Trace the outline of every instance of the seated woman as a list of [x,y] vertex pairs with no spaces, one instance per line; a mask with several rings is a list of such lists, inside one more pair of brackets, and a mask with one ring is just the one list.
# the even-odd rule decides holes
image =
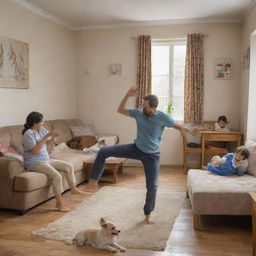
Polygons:
[[62,177],[59,171],[63,171],[64,172],[72,194],[85,194],[85,193],[77,189],[76,184],[73,167],[70,163],[61,160],[51,159],[50,160],[46,145],[54,143],[58,135],[56,131],[48,132],[43,126],[43,114],[36,112],[31,112],[27,117],[24,127],[22,139],[22,144],[24,152],[23,156],[24,158],[24,166],[27,170],[46,174],[52,181],[53,190],[55,195],[56,201],[56,208],[60,211],[69,211],[70,209],[65,206],[61,194],[63,191],[62,181]]

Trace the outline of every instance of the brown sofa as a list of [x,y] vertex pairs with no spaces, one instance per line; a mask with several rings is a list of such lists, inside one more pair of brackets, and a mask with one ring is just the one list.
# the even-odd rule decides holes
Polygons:
[[252,211],[252,207],[251,198],[248,192],[256,192],[256,141],[251,140],[247,140],[245,144],[250,153],[248,170],[246,174],[242,176],[233,175],[231,176],[219,176],[204,170],[191,169],[188,173],[187,180],[188,194],[192,206],[192,210],[194,217],[194,228],[199,230],[200,218],[201,215],[251,215]]
[[[43,202],[53,196],[52,186],[50,186],[50,182],[46,175],[39,173],[25,171],[21,162],[11,158],[1,157],[0,160],[0,209],[11,209],[23,213],[34,206]],[[49,156],[52,158],[64,160],[70,162],[74,168],[77,185],[83,182],[87,179],[85,171],[86,160],[96,156],[92,154],[67,152],[54,152]],[[66,120],[56,120],[46,121],[45,124],[46,129],[50,131],[54,129],[60,134],[56,143],[68,142],[72,137],[70,126],[78,126],[82,125],[81,121],[74,119],[70,119]],[[18,125],[16,126],[9,126],[0,128],[0,140],[16,150],[18,153],[23,154],[21,143],[23,125]],[[63,183],[64,190],[70,189],[69,188],[64,178]]]

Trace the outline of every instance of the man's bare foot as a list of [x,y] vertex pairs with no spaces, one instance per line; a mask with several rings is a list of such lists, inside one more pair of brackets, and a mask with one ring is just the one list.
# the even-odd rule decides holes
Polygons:
[[145,214],[145,221],[149,224],[155,224],[155,223],[151,218],[151,214]]

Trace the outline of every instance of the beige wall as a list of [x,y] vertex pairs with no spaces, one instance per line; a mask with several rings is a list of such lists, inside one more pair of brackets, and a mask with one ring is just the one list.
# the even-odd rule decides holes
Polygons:
[[[136,81],[136,41],[132,37],[142,34],[149,34],[154,38],[182,37],[189,33],[203,33],[208,35],[205,39],[204,47],[205,49],[205,82],[204,115],[204,120],[214,120],[221,114],[227,115],[231,123],[234,128],[239,128],[240,102],[240,62],[241,40],[241,24],[187,24],[185,25],[172,25],[132,27],[98,30],[90,30],[77,32],[76,39],[77,46],[78,74],[78,116],[86,123],[94,125],[99,132],[107,132],[119,134],[122,143],[130,143],[136,135],[136,129],[135,122],[131,118],[120,115],[116,111],[120,101],[130,86],[135,85]],[[161,164],[169,164],[176,165],[182,164],[182,142],[181,137],[178,132],[172,129],[166,129],[164,136],[161,154]],[[222,81],[213,79],[213,62],[214,58],[233,58],[234,70],[232,80],[226,80]],[[107,68],[110,63],[122,63],[123,67],[123,74],[120,76],[110,76]],[[128,107],[133,107],[133,101],[129,101]]]
[[[250,119],[255,117],[255,113],[256,109],[254,107],[254,111],[250,111],[250,113],[248,113],[249,91],[249,86],[250,70],[248,69],[244,69],[241,73],[241,112],[240,110],[241,118],[241,128],[247,138],[247,121]],[[245,19],[243,28],[242,45],[242,49],[241,58],[247,49],[250,45],[250,41],[253,40],[254,42],[254,48],[255,46],[255,35],[253,39],[251,35],[255,30],[256,32],[256,5],[254,5],[254,9],[253,7],[250,12],[246,15],[246,19]],[[249,133],[248,135],[251,139],[252,138],[256,139],[256,134],[255,132],[253,138]],[[253,101],[255,102],[255,95],[250,95]],[[253,124],[251,124],[255,130],[256,123],[256,119],[253,126]],[[253,69],[251,66],[251,71],[255,73],[255,66]],[[248,126],[249,130],[251,129]],[[253,57],[256,58],[256,56]]]
[[29,43],[30,79],[30,89],[12,89],[0,88],[0,126],[15,124],[23,124],[27,115],[30,111],[36,110],[42,112],[46,119],[63,118],[75,117],[77,109],[76,100],[76,84],[75,61],[74,32],[46,19],[41,17],[22,7],[10,1],[4,0],[0,0],[0,35]]

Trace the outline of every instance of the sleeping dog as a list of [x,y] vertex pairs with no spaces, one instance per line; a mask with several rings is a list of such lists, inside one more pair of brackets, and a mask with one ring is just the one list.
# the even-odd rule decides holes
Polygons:
[[73,138],[69,141],[67,143],[68,147],[72,149],[83,150],[84,148],[88,148],[96,144],[97,142],[97,137],[93,135],[86,135],[82,136],[78,136]]
[[121,252],[125,252],[125,248],[115,242],[116,237],[117,237],[120,232],[112,223],[108,222],[107,222],[102,218],[101,217],[100,222],[101,228],[96,228],[86,229],[81,231],[77,234],[73,240],[73,244],[76,244],[80,246],[85,245],[86,245],[99,249],[103,249],[107,250],[111,252],[115,252],[119,251]]

